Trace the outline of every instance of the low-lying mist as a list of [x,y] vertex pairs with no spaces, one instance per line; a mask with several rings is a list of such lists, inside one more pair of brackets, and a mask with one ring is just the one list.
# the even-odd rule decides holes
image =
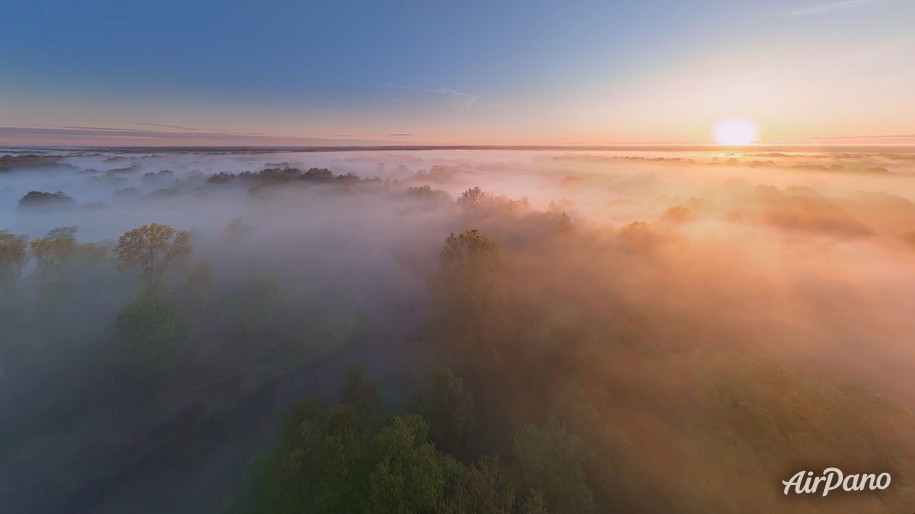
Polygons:
[[[387,512],[479,512],[480,483],[489,483],[503,512],[901,512],[915,501],[915,243],[915,150],[884,148],[693,150],[471,150],[322,152],[32,149],[0,149],[0,456],[0,512]],[[293,406],[314,394],[362,408],[351,389],[365,381],[378,389],[377,406],[365,407],[380,435],[350,462],[361,463],[328,485],[301,469],[323,469],[327,459],[311,456],[304,426],[328,436],[341,409],[305,416]],[[422,413],[441,462],[439,492],[414,510],[395,510],[377,469],[378,442],[401,429],[424,441],[415,419],[394,414]],[[888,491],[832,494],[826,500],[784,495],[782,483],[797,472],[833,466],[855,473],[892,473]],[[433,400],[441,379],[469,397],[461,426]]]

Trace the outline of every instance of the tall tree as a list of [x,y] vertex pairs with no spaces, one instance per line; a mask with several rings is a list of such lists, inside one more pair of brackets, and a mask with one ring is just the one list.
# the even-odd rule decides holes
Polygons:
[[457,234],[451,233],[446,239],[440,254],[438,275],[433,285],[439,305],[450,317],[454,316],[471,319],[493,307],[494,293],[498,292],[503,264],[501,254],[494,240],[475,229],[469,229]]
[[427,423],[419,415],[396,416],[389,425],[381,431],[374,441],[375,465],[369,477],[369,512],[399,514],[428,513],[437,511],[443,504],[448,488],[454,484],[461,473],[461,465],[450,456],[439,452],[426,439]]
[[443,514],[481,513],[494,514],[512,514],[515,502],[512,484],[507,473],[497,458],[485,455],[478,464],[473,464],[467,469],[463,479],[447,502],[442,510]]
[[438,272],[431,282],[431,290],[436,321],[439,325],[438,333],[442,334],[442,347],[448,360],[470,383],[477,383],[480,377],[491,376],[491,368],[510,356],[505,354],[507,311],[506,301],[509,290],[502,256],[495,241],[475,229],[470,229],[457,234],[452,233],[446,239],[440,254]]
[[444,366],[439,366],[433,374],[430,386],[421,398],[419,408],[421,413],[429,422],[432,440],[439,444],[446,451],[457,452],[463,449],[465,442],[473,427],[474,421],[473,411],[475,402],[472,396],[465,388],[462,380],[454,374],[452,370]]
[[126,306],[118,313],[117,320],[118,336],[131,348],[145,359],[155,362],[162,362],[173,356],[187,333],[188,326],[184,319],[176,313],[165,304],[150,297],[145,297]]
[[527,423],[517,434],[513,446],[513,454],[522,491],[532,490],[542,492],[548,506],[555,511],[572,514],[579,513],[590,513],[595,511],[593,496],[586,482],[586,476],[582,466],[586,456],[581,442],[575,437],[567,433],[564,427],[555,420],[551,420],[544,428]]
[[4,230],[0,230],[0,285],[9,286],[21,276],[22,269],[27,259],[27,237],[14,234]]
[[464,209],[472,209],[480,205],[486,197],[486,194],[478,187],[471,188],[463,192],[456,202],[458,206]]
[[79,226],[66,226],[53,229],[43,237],[34,239],[30,242],[30,250],[37,263],[39,271],[43,278],[48,278],[55,273],[69,260],[74,257],[77,247],[75,235]]
[[173,269],[184,266],[190,258],[192,248],[189,231],[177,231],[171,226],[155,223],[151,223],[128,231],[121,235],[115,248],[119,267],[124,270],[137,268],[150,291],[156,290],[161,283],[166,273]]
[[50,292],[49,286],[58,285],[66,278],[74,276],[79,268],[98,262],[108,251],[108,247],[102,244],[90,243],[78,243],[75,235],[79,226],[65,226],[52,229],[45,236],[33,239],[29,245],[31,254],[35,259],[40,279],[45,293]]

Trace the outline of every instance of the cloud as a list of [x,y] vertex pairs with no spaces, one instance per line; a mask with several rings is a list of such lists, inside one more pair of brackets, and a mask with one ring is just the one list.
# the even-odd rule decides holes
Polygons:
[[784,144],[813,144],[825,142],[832,144],[862,145],[873,144],[879,144],[910,145],[915,143],[915,134],[861,135],[823,136],[817,136],[798,138],[784,138],[770,141],[773,143]]
[[103,146],[107,145],[124,146],[172,146],[230,146],[234,145],[279,146],[329,146],[386,144],[381,140],[320,138],[293,136],[280,136],[218,131],[133,129],[127,128],[76,126],[48,127],[32,127],[0,126],[0,145],[58,145]]
[[459,110],[464,110],[469,108],[477,101],[479,97],[450,88],[443,87],[435,88],[419,88],[407,85],[394,83],[385,83],[384,86],[388,88],[411,91],[415,91],[422,95],[434,95],[444,100],[451,108]]
[[124,123],[151,127],[164,128],[198,132],[210,132],[208,133],[216,132],[224,134],[242,135],[265,136],[269,134],[254,132],[241,132],[227,131],[210,128],[198,128],[174,125],[146,122],[124,121]]
[[448,88],[435,88],[433,89],[425,89],[424,93],[432,93],[446,96],[449,100],[449,104],[455,107],[465,109],[473,105],[478,99],[478,97]]
[[819,14],[868,6],[882,4],[891,3],[896,0],[845,0],[847,1],[836,2],[795,10],[788,13],[789,16],[801,16],[815,14]]

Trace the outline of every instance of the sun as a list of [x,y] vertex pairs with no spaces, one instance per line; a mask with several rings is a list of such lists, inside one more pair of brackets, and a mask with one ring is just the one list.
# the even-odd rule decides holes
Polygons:
[[713,139],[720,145],[744,145],[754,143],[757,139],[757,130],[755,125],[752,121],[742,118],[734,118],[719,121],[713,129],[711,134]]

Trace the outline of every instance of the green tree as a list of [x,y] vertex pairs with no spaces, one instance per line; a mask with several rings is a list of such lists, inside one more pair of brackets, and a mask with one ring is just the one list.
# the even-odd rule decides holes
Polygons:
[[121,235],[115,248],[119,267],[124,270],[137,268],[149,291],[155,291],[168,271],[185,266],[190,257],[192,249],[189,231],[177,231],[170,226],[156,223],[151,223],[128,231]]
[[316,512],[360,512],[364,503],[364,492],[363,481],[366,471],[366,462],[370,433],[370,421],[366,412],[351,404],[343,403],[337,406],[327,419],[326,426],[317,454],[318,461],[314,469],[321,473],[311,481],[315,483],[314,505]]
[[420,412],[429,423],[432,440],[436,442],[449,451],[455,452],[463,449],[465,442],[474,426],[474,400],[472,396],[465,388],[462,380],[453,373],[449,368],[439,365],[433,374],[429,388],[421,398],[419,408]]
[[583,464],[585,457],[581,442],[575,437],[567,433],[564,427],[555,420],[551,420],[546,426],[540,427],[530,424],[525,425],[517,434],[513,446],[513,455],[522,491],[536,490],[542,492],[548,506],[558,512],[573,514],[594,512],[595,508],[592,494],[587,485]]
[[438,274],[434,283],[434,292],[440,308],[448,315],[472,319],[494,307],[495,294],[498,290],[503,269],[502,257],[495,241],[475,229],[469,229],[457,234],[451,233],[446,239],[440,254]]
[[306,421],[319,422],[324,419],[329,411],[331,406],[326,398],[322,395],[312,395],[304,399],[295,402],[289,409],[283,432],[286,436],[294,436],[300,424]]
[[485,455],[478,464],[471,465],[466,471],[461,482],[446,503],[441,514],[485,513],[490,514],[512,514],[515,501],[512,483],[506,471],[497,458]]
[[468,229],[455,236],[454,232],[449,235],[441,252],[440,265],[450,270],[469,270],[475,272],[486,270],[496,270],[500,268],[501,258],[495,241],[475,229]]
[[256,492],[255,496],[258,506],[250,510],[257,512],[282,513],[296,513],[314,509],[313,500],[315,484],[320,474],[318,467],[320,461],[319,452],[330,405],[323,396],[314,395],[295,403],[290,409],[282,431],[281,447],[277,450],[277,458],[272,469],[268,464],[266,472],[261,471],[265,478],[264,483],[258,488],[267,487]]
[[545,497],[541,491],[531,489],[521,505],[521,514],[550,514]]
[[509,355],[506,351],[508,322],[506,301],[509,292],[502,256],[495,241],[475,229],[468,229],[459,234],[450,234],[446,239],[440,254],[438,271],[430,285],[437,331],[441,336],[440,343],[446,357],[467,379],[476,384],[480,379],[491,375]]
[[288,513],[308,512],[313,513],[364,512],[366,476],[370,467],[369,450],[371,436],[369,419],[366,412],[348,403],[338,404],[327,416],[323,416],[325,405],[322,399],[316,397],[300,404],[293,411],[290,421],[298,423],[291,435],[283,465],[279,470],[271,491],[266,511]]
[[23,267],[27,259],[27,238],[21,235],[17,235],[4,230],[0,230],[0,285],[7,286],[11,286],[21,275]]
[[480,205],[486,197],[485,193],[478,187],[471,188],[463,192],[456,202],[458,206],[464,209],[471,209]]
[[59,285],[62,280],[72,275],[82,267],[99,261],[109,251],[106,246],[99,244],[85,243],[81,244],[77,242],[75,235],[78,230],[78,226],[65,226],[52,229],[45,236],[33,239],[30,243],[30,251],[36,262],[39,275],[46,293],[49,291],[48,287],[52,285]]
[[79,226],[67,226],[53,229],[44,237],[33,239],[30,243],[30,250],[37,263],[38,269],[42,276],[46,278],[56,273],[70,260],[74,257],[78,245],[75,236]]
[[450,456],[441,454],[426,439],[427,423],[419,415],[396,416],[388,426],[384,428],[374,440],[375,464],[369,478],[368,511],[373,513],[389,514],[433,513],[442,506],[448,489],[454,485],[462,471],[459,463]]
[[187,332],[187,324],[165,304],[154,299],[146,297],[125,307],[118,313],[117,322],[118,336],[143,357],[156,361],[163,361],[172,355]]

